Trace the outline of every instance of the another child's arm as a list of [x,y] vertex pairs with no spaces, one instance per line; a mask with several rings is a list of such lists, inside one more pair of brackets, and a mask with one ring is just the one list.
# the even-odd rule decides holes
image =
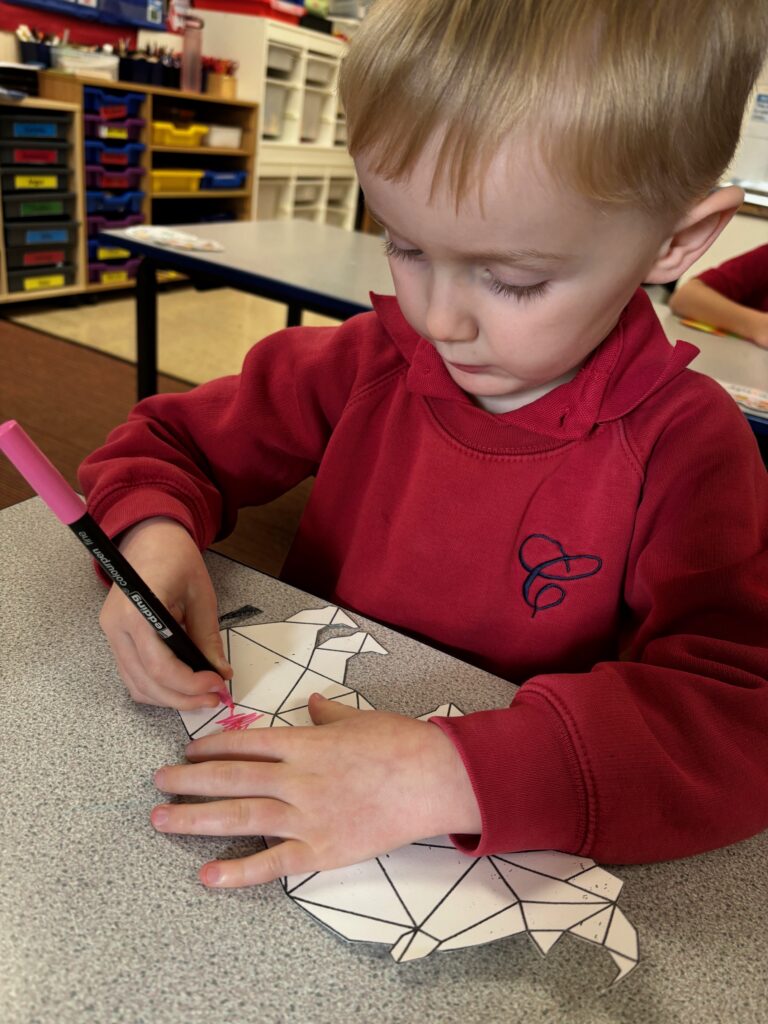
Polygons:
[[768,348],[768,312],[751,308],[727,297],[695,277],[681,285],[670,298],[669,305],[675,315],[694,320],[718,327],[752,341],[762,347]]

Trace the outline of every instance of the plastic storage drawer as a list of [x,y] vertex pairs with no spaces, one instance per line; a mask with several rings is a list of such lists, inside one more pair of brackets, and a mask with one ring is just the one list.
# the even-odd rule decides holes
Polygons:
[[322,86],[329,87],[333,82],[337,64],[333,59],[318,57],[310,54],[307,59],[305,77],[306,83],[315,86]]
[[47,167],[43,169],[36,167],[19,167],[9,170],[2,171],[2,186],[4,195],[21,192],[28,193],[34,192],[61,191],[67,188],[71,171],[69,168],[55,167]]
[[152,180],[152,189],[154,193],[176,193],[197,192],[200,188],[200,183],[205,173],[201,170],[179,169],[156,169],[151,172]]
[[144,167],[130,167],[118,169],[108,169],[98,166],[86,166],[85,171],[86,187],[93,189],[100,189],[104,190],[117,189],[135,190],[140,178],[144,173]]
[[125,261],[130,259],[132,254],[129,250],[122,248],[116,243],[105,242],[94,238],[88,241],[88,257],[90,263],[105,262],[109,262],[114,260]]
[[41,193],[37,196],[33,193],[21,193],[11,197],[6,197],[3,202],[5,220],[34,219],[40,220],[53,217],[71,218],[74,213],[76,197],[74,193]]
[[288,183],[288,179],[269,179],[263,178],[258,180],[257,205],[257,219],[274,219],[279,217],[281,200],[285,193]]
[[90,263],[88,269],[90,283],[112,284],[119,283],[134,279],[141,259],[137,257],[122,264],[114,264],[103,262]]
[[38,269],[8,270],[8,292],[30,292],[51,290],[68,286],[74,283],[75,268],[71,266],[61,266],[63,267],[52,268],[45,272]]
[[88,214],[107,212],[118,212],[126,214],[139,212],[144,195],[144,191],[129,191],[119,195],[113,195],[100,191],[88,191],[86,195],[86,208]]
[[289,78],[296,67],[300,57],[300,50],[274,43],[269,43],[267,57],[267,76],[283,79]]
[[204,172],[203,176],[200,182],[200,189],[204,190],[221,189],[239,189],[243,188],[247,175],[247,171],[213,171],[209,170]]
[[182,127],[177,126],[170,122],[158,121],[153,121],[153,145],[179,148],[195,148],[203,145],[203,141],[209,132],[208,125],[192,124]]
[[138,118],[131,118],[121,121],[111,121],[102,119],[98,114],[84,114],[85,136],[90,139],[113,140],[126,142],[138,140],[145,123],[144,119]]
[[0,162],[3,166],[16,165],[67,165],[69,144],[65,142],[54,141],[47,143],[12,143],[4,142],[0,147]]
[[5,232],[6,244],[10,247],[35,246],[67,246],[76,244],[78,223],[74,222],[46,221],[7,225]]
[[121,145],[111,145],[99,140],[86,140],[85,145],[85,156],[87,165],[99,165],[111,168],[116,167],[123,168],[137,166],[145,147],[142,143],[132,142]]
[[265,138],[275,139],[279,138],[284,134],[286,109],[288,100],[288,90],[285,86],[267,81],[265,92],[265,99],[263,119],[262,134]]
[[113,121],[124,121],[129,118],[135,118],[145,97],[144,93],[122,92],[111,92],[95,88],[85,87],[83,94],[84,112],[97,114],[102,120]]
[[322,123],[322,114],[326,97],[324,93],[306,89],[304,96],[304,101],[301,124],[301,140],[305,142],[316,142],[320,134]]
[[0,137],[4,139],[23,140],[44,140],[48,141],[67,138],[71,122],[71,115],[67,113],[46,112],[37,114],[28,112],[10,114],[7,107],[0,117]]
[[87,217],[87,233],[89,237],[97,235],[101,232],[107,230],[117,230],[144,223],[144,215],[140,213],[133,213],[122,217],[112,218],[96,215]]
[[7,265],[10,270],[57,266],[69,264],[74,262],[76,245],[43,245],[37,246],[8,247],[6,251]]
[[298,205],[316,205],[320,202],[323,185],[322,181],[312,180],[303,180],[299,179],[296,183],[294,193],[294,202]]
[[238,150],[242,147],[243,133],[242,128],[236,126],[216,125],[210,125],[203,144],[207,148],[218,148]]

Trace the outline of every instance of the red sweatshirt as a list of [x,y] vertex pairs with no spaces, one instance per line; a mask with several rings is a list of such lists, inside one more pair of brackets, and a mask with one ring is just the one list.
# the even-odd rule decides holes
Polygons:
[[736,841],[768,827],[768,479],[744,416],[716,382],[684,368],[697,350],[682,342],[671,348],[643,291],[637,291],[614,330],[572,380],[522,409],[495,416],[479,408],[452,381],[433,347],[408,327],[394,298],[376,298],[375,309],[336,328],[283,330],[253,347],[241,373],[184,393],[144,400],[80,470],[90,510],[112,536],[148,516],[171,516],[187,526],[202,549],[232,528],[238,508],[267,502],[313,473],[317,479],[283,574],[289,583],[431,641],[522,686],[508,708],[435,721],[454,742],[469,772],[482,812],[482,835],[453,838],[470,853],[553,847],[610,862],[636,862],[687,855]]
[[698,275],[698,279],[727,298],[756,310],[768,312],[768,243],[744,253]]

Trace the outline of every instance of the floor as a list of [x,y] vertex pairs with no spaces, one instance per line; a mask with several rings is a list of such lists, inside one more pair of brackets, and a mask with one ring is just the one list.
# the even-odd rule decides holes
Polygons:
[[[109,431],[123,421],[135,401],[135,367],[124,359],[6,320],[0,320],[0,420],[17,419],[73,486],[77,486],[76,469],[86,454],[102,443]],[[311,488],[310,480],[269,505],[241,512],[235,532],[214,549],[265,572],[278,575]],[[236,349],[268,332],[247,308],[241,316],[239,333],[229,328],[222,332],[222,303],[212,301],[212,293],[207,293],[207,306],[197,306],[184,339],[186,361],[199,357],[189,377],[200,377],[214,354],[225,365],[231,365]],[[133,336],[128,299],[87,306],[64,306],[46,311],[20,306],[23,318],[45,325],[46,330],[71,330],[83,336],[100,326],[100,338],[117,348]],[[0,509],[32,496],[32,491],[6,459],[0,456]],[[176,292],[161,296],[161,326],[179,305],[192,304],[189,292]],[[158,384],[162,391],[185,391],[191,384],[175,376],[162,375]],[[181,333],[164,331],[167,339]]]
[[[162,372],[193,383],[200,383],[218,376],[239,372],[245,354],[256,341],[280,329],[285,325],[286,307],[282,304],[230,289],[200,292],[188,287],[177,288],[162,291],[158,304],[158,367]],[[133,360],[135,351],[135,301],[132,294],[120,293],[115,297],[43,304],[35,303],[10,307],[5,315],[18,324],[91,347],[125,360]],[[316,314],[306,313],[303,322],[308,325],[325,325],[339,322]]]

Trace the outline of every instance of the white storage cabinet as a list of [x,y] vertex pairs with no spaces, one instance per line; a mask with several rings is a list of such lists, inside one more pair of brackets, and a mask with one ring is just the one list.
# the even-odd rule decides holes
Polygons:
[[260,219],[304,218],[350,229],[354,227],[359,189],[352,160],[346,150],[346,123],[337,95],[339,71],[346,44],[336,38],[268,19],[205,10],[204,50],[238,62],[238,98],[254,100],[260,104],[259,140],[256,174],[256,216]]

